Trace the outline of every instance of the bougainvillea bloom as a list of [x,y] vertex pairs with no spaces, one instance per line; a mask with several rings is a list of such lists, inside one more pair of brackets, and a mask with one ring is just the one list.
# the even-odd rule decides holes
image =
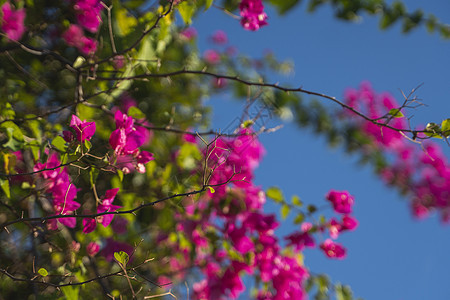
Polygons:
[[91,242],[86,246],[87,254],[92,257],[94,256],[98,253],[100,249],[100,245],[94,242]]
[[337,259],[341,259],[345,258],[346,254],[346,249],[341,245],[337,243],[336,243],[330,239],[326,239],[320,246],[320,247],[329,258]]
[[[112,204],[119,190],[119,188],[115,188],[107,191],[100,205],[98,205],[97,212],[98,213],[108,212],[112,212],[117,211],[117,209],[121,208],[121,206],[113,205]],[[105,227],[109,226],[109,225],[113,219],[114,215],[110,214],[106,214],[99,217],[97,217],[98,222],[102,224]]]
[[78,23],[87,30],[94,33],[97,32],[101,22],[101,14],[102,6],[99,0],[76,0],[75,2],[74,8],[77,14],[76,16]]
[[191,27],[190,27],[180,32],[180,36],[184,39],[188,41],[190,41],[194,39],[197,35],[197,32],[195,28]]
[[136,170],[141,173],[145,173],[145,164],[154,159],[153,154],[146,151],[140,151],[138,148],[146,143],[150,138],[150,134],[148,130],[142,126],[135,126],[135,120],[131,117],[123,113],[118,109],[115,114],[116,129],[111,134],[109,142],[114,151],[114,156],[113,158],[115,166],[127,174],[134,170]]
[[220,61],[220,56],[217,52],[217,51],[209,49],[204,52],[204,58],[207,63],[212,64],[218,64]]
[[75,139],[78,141],[83,142],[87,140],[90,140],[94,134],[96,130],[96,126],[95,122],[91,122],[81,121],[77,116],[73,115],[72,116],[72,120],[71,118],[70,126],[75,134],[75,137],[72,132],[68,131],[63,131],[64,139],[68,142],[70,142]]
[[315,247],[315,242],[311,235],[309,234],[309,230],[313,228],[312,224],[308,222],[304,222],[301,227],[301,232],[296,232],[285,237],[285,239],[289,241],[288,246],[294,245],[297,251],[301,251],[306,247],[312,248]]
[[241,25],[245,28],[243,29],[254,31],[267,24],[266,20],[267,16],[264,11],[264,7],[261,0],[242,0],[239,6],[241,18]]
[[228,40],[227,36],[225,32],[221,30],[217,30],[212,36],[211,39],[214,43],[222,45],[227,43],[228,41]]
[[13,10],[9,2],[5,2],[1,7],[2,15],[1,26],[1,30],[6,34],[9,39],[16,41],[20,40],[22,36],[25,31],[24,21],[26,16],[25,9]]
[[[354,112],[346,111],[345,115],[360,128],[371,141],[371,146],[364,151],[374,150],[383,152],[391,163],[387,164],[380,172],[382,179],[388,184],[396,187],[403,192],[409,194],[411,207],[413,215],[421,220],[435,210],[440,212],[442,222],[447,220],[450,206],[450,165],[447,158],[440,150],[438,145],[428,140],[424,141],[422,147],[417,147],[404,138],[400,132],[387,128],[382,128],[377,124],[361,120]],[[384,116],[389,116],[389,110],[402,106],[388,93],[376,94],[368,82],[363,82],[358,90],[352,88],[346,92],[345,103],[382,124],[388,120]],[[409,128],[408,118],[394,118],[389,121],[389,125],[395,128]],[[426,136],[419,133],[418,138],[426,138]]]
[[358,227],[359,223],[353,216],[346,215],[344,216],[343,216],[341,224],[342,228],[342,230],[350,230],[350,231],[354,230]]
[[[52,207],[55,213],[54,215],[70,215],[81,206],[75,200],[77,193],[77,189],[71,181],[66,168],[56,168],[61,165],[61,163],[57,153],[52,153],[48,158],[47,163],[37,163],[33,170],[36,172],[45,169],[55,169],[40,172],[39,174],[45,179],[45,190],[52,198]],[[72,217],[65,218],[51,219],[47,221],[47,227],[51,230],[56,230],[58,222],[68,227],[73,228],[76,226],[76,218]]]
[[333,205],[334,210],[338,213],[347,214],[352,212],[352,207],[354,203],[354,197],[350,195],[347,191],[343,191],[343,192],[331,190],[328,194],[327,193],[326,199],[330,201]]
[[75,47],[85,55],[91,55],[95,53],[97,49],[97,41],[93,39],[84,36],[83,30],[80,26],[72,24],[68,29],[62,36],[65,41],[66,41],[67,45]]
[[[96,209],[98,214],[106,212],[113,212],[122,207],[121,206],[113,205],[112,204],[120,188],[114,188],[116,189],[107,190],[104,197],[101,202]],[[83,233],[87,234],[95,230],[97,222],[102,224],[105,227],[109,226],[115,216],[112,214],[106,214],[97,217],[96,219],[91,218],[87,218],[83,219]]]

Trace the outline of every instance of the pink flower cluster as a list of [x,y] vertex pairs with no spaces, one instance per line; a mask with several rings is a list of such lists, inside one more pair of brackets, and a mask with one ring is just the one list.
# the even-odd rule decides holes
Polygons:
[[2,16],[0,29],[7,35],[7,37],[11,40],[17,41],[21,39],[22,36],[25,31],[24,21],[26,16],[25,9],[19,9],[17,10],[13,9],[9,1],[6,1],[1,7]]
[[[54,215],[69,215],[79,208],[80,204],[74,200],[77,194],[77,189],[71,181],[66,168],[56,168],[61,165],[61,163],[56,152],[50,154],[46,163],[37,163],[34,168],[34,172],[43,171],[38,174],[46,181],[44,181],[46,192],[52,195],[52,206],[55,213]],[[50,230],[57,230],[57,222],[71,228],[74,228],[76,224],[76,218],[72,217],[47,220],[47,225]],[[43,169],[55,169],[53,170],[45,170]]]
[[66,32],[62,36],[66,42],[68,46],[72,46],[75,47],[85,55],[91,55],[95,53],[97,49],[97,40],[84,36],[83,29],[79,25],[71,24]]
[[145,167],[144,165],[153,159],[153,154],[146,151],[140,151],[139,148],[149,140],[150,134],[148,130],[142,126],[136,125],[135,127],[135,120],[131,117],[123,113],[118,109],[115,114],[116,130],[113,131],[110,137],[109,142],[114,151],[113,161],[116,167],[120,169],[126,174],[136,169],[141,173],[145,173]]
[[319,225],[315,226],[308,222],[304,222],[301,226],[301,231],[293,233],[285,238],[288,242],[288,246],[294,246],[296,251],[302,251],[305,247],[314,248],[316,244],[312,235],[316,231],[322,232],[328,229],[331,239],[327,239],[319,246],[329,258],[338,259],[343,259],[346,255],[346,249],[341,245],[333,241],[332,239],[337,239],[340,233],[346,231],[351,231],[356,229],[358,225],[358,221],[347,213],[351,213],[354,199],[347,191],[340,192],[332,190],[327,194],[326,199],[332,202],[335,212],[343,215],[340,222],[336,219],[332,218],[324,225]]
[[77,22],[84,28],[89,31],[93,33],[97,32],[99,28],[101,21],[101,14],[102,6],[100,0],[76,0],[74,6],[76,13]]
[[102,6],[100,0],[75,0],[73,7],[76,13],[76,18],[79,25],[71,24],[67,30],[62,36],[65,41],[66,41],[67,45],[75,47],[85,55],[93,55],[97,50],[97,40],[85,36],[83,28],[92,33],[96,33],[99,29],[101,22],[101,14]]
[[[431,141],[425,140],[422,147],[410,142],[398,132],[387,128],[381,128],[377,125],[358,118],[351,112],[346,112],[353,120],[372,140],[372,147],[377,151],[382,151],[388,159],[389,164],[381,169],[380,173],[384,181],[389,184],[397,187],[403,192],[409,194],[413,215],[419,218],[425,217],[432,211],[439,211],[443,222],[450,223],[450,164],[438,145]],[[346,92],[345,99],[347,104],[373,118],[380,118],[387,115],[390,110],[400,106],[390,94],[386,93],[379,95],[374,92],[369,83],[363,83],[359,90],[351,89]],[[395,118],[390,121],[389,125],[398,128],[409,128],[407,118]],[[366,148],[366,151],[371,151],[371,148]],[[385,122],[385,118],[378,121]],[[419,138],[424,136],[419,134]]]
[[259,29],[263,26],[267,25],[266,18],[267,20],[267,16],[264,11],[264,7],[261,0],[242,0],[239,6],[241,18],[241,25],[247,30],[255,31]]
[[332,203],[334,210],[338,213],[346,214],[351,213],[353,204],[354,204],[354,197],[352,196],[346,191],[339,192],[339,191],[332,190],[327,194],[326,199],[328,200]]
[[[306,294],[303,288],[303,282],[308,276],[307,271],[295,255],[289,255],[283,252],[274,230],[279,226],[274,214],[264,214],[262,207],[266,200],[264,192],[252,183],[254,169],[257,167],[265,151],[250,128],[242,128],[234,138],[217,138],[204,152],[208,160],[208,169],[212,171],[208,184],[214,187],[214,191],[210,191],[193,204],[186,207],[186,215],[177,215],[177,232],[181,233],[193,244],[192,248],[178,248],[179,252],[183,253],[184,259],[177,259],[176,270],[192,264],[198,266],[204,277],[201,281],[193,284],[194,299],[236,299],[246,288],[241,278],[246,274],[255,274],[268,289],[264,299],[304,299]],[[211,244],[211,240],[207,236],[214,227],[213,235],[217,235],[229,245],[225,247]],[[180,247],[172,243],[165,237],[161,237],[161,243],[166,243],[173,247]],[[194,261],[190,261],[191,257],[195,257]]]

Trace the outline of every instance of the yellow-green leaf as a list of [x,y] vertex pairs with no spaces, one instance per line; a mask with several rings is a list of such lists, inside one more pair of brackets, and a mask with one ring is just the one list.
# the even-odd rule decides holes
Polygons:
[[399,118],[404,117],[403,113],[399,110],[401,109],[393,108],[395,109],[391,109],[389,112],[389,115],[393,116],[395,118]]
[[3,191],[7,197],[9,200],[10,198],[10,187],[8,179],[1,179],[0,177],[0,185]]
[[40,268],[38,271],[39,274],[44,277],[48,276],[48,271],[44,268]]
[[445,137],[449,137],[450,135],[450,118],[443,120],[441,124],[441,129],[442,133]]
[[126,252],[122,251],[118,252],[114,252],[114,257],[118,263],[119,263],[124,267],[126,266],[129,260],[129,256]]
[[213,0],[206,0],[205,6],[205,10],[209,9],[211,6],[213,2]]
[[286,219],[290,211],[290,207],[288,205],[284,205],[281,207],[280,214],[281,212],[281,216],[283,220]]
[[269,187],[266,192],[266,196],[272,199],[276,202],[282,202],[284,201],[284,197],[281,191],[278,187]]
[[185,24],[189,25],[192,21],[192,17],[195,11],[195,5],[187,1],[184,1],[178,5],[178,9],[181,16]]

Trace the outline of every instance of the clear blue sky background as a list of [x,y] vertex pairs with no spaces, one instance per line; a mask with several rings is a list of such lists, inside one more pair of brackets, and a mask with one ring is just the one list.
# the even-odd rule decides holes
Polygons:
[[[342,261],[332,261],[316,250],[306,250],[305,263],[313,272],[330,274],[332,280],[351,285],[355,295],[369,300],[388,299],[420,300],[427,299],[450,299],[450,227],[441,225],[436,215],[422,221],[413,220],[407,201],[394,190],[386,187],[368,166],[356,165],[356,158],[346,155],[342,149],[329,150],[323,138],[316,138],[311,132],[297,129],[293,124],[287,124],[283,129],[273,134],[261,136],[268,153],[257,171],[256,183],[266,188],[275,185],[283,189],[285,196],[299,195],[305,203],[325,204],[324,196],[329,189],[348,190],[357,198],[354,213],[361,225],[355,232],[345,233],[338,240],[348,248],[348,257]],[[414,116],[411,124],[425,124],[430,121],[439,122],[450,116],[450,41],[443,41],[437,34],[429,35],[423,27],[406,35],[402,35],[399,24],[386,31],[379,31],[377,18],[366,16],[358,23],[348,23],[334,19],[330,7],[323,7],[313,14],[307,14],[304,3],[281,19],[273,10],[267,10],[270,24],[257,32],[249,32],[242,29],[238,22],[217,9],[212,8],[193,23],[199,33],[200,46],[202,51],[208,48],[207,37],[220,28],[228,33],[230,44],[237,46],[240,51],[254,57],[261,57],[265,49],[271,49],[279,59],[292,59],[295,64],[295,73],[279,81],[341,98],[347,87],[358,87],[363,80],[369,80],[377,92],[390,91],[397,99],[401,99],[400,89],[406,92],[424,82],[417,95],[429,106],[411,112]],[[215,108],[214,125],[217,129],[226,127],[242,111],[243,105],[225,96],[208,100]],[[421,8],[438,16],[442,21],[450,22],[450,2],[443,0],[425,1],[405,0],[408,9]],[[291,230],[289,219],[282,227],[280,234]],[[450,159],[449,147],[442,142],[446,155]],[[269,206],[267,210],[279,210],[274,206]],[[280,120],[273,120],[272,124],[280,124]]]

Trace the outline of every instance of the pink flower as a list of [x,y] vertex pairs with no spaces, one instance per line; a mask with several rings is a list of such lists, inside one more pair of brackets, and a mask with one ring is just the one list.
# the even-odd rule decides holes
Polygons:
[[100,248],[99,244],[98,244],[94,242],[90,242],[87,246],[86,248],[87,252],[88,255],[92,257],[96,255],[99,252]]
[[331,238],[336,239],[338,238],[339,234],[342,230],[341,224],[339,224],[333,217],[330,222],[328,226],[329,231]]
[[285,237],[285,239],[289,241],[288,246],[289,246],[293,245],[297,251],[301,251],[306,247],[312,248],[315,247],[315,242],[314,240],[308,232],[296,232],[298,233],[293,233]]
[[80,26],[72,24],[71,24],[68,29],[64,32],[62,36],[63,38],[69,46],[78,47],[81,45],[81,38],[85,35],[83,34],[83,30]]
[[84,218],[82,224],[83,222],[83,233],[86,234],[87,234],[94,231],[96,227],[96,220],[93,218]]
[[254,250],[254,244],[252,240],[246,235],[246,230],[244,227],[238,228],[236,228],[235,224],[229,224],[227,230],[227,234],[231,240],[235,248],[239,253],[244,254],[250,251]]
[[249,214],[246,219],[243,223],[243,226],[252,230],[258,231],[260,233],[269,233],[273,230],[280,225],[276,222],[276,218],[274,214],[269,215],[265,215],[260,213],[249,213]]
[[[83,219],[83,233],[87,234],[95,230],[97,222],[102,224],[105,227],[109,226],[115,216],[112,214],[107,214],[96,217],[96,219],[92,218],[87,218]],[[111,205],[120,188],[114,188],[116,189],[107,190],[105,195],[101,203],[97,208],[97,212],[98,214],[106,212],[113,212],[122,207],[121,206]]]
[[[77,194],[77,190],[74,184],[70,180],[67,170],[64,168],[58,168],[54,170],[44,171],[39,174],[46,180],[45,183],[46,192],[52,196],[52,205],[56,215],[69,215],[79,208],[80,204],[74,200]],[[53,230],[57,230],[57,222],[73,229],[76,225],[76,218],[70,217],[68,218],[49,219],[48,224],[49,229]],[[43,164],[38,162],[34,167],[34,171],[39,171],[48,168],[55,168],[61,164],[56,153],[52,153],[49,157],[47,163]]]
[[125,173],[129,173],[133,170],[137,170],[141,173],[145,173],[145,164],[154,159],[153,154],[146,151],[139,151],[139,147],[146,143],[150,138],[150,134],[147,129],[141,126],[135,127],[133,118],[124,114],[118,109],[115,114],[116,128],[111,134],[109,141],[111,146],[114,150],[115,155],[113,159],[117,168],[121,169]]
[[[119,190],[119,188],[115,188],[107,191],[100,205],[98,205],[97,212],[98,213],[109,212],[113,212],[118,210],[122,206],[112,205],[112,203]],[[97,217],[97,221],[103,225],[105,227],[109,226],[109,225],[113,219],[114,215],[112,214],[108,214]]]
[[120,217],[116,217],[113,222],[112,224],[112,228],[115,233],[119,234],[123,234],[127,232],[127,228],[128,220],[124,218]]
[[83,142],[87,140],[90,140],[94,134],[96,129],[96,125],[95,122],[91,122],[81,121],[77,116],[73,115],[72,116],[72,120],[71,118],[70,126],[73,130],[75,134],[75,138],[72,133],[73,132],[68,131],[64,131],[63,133],[64,135],[64,139],[68,142],[70,142],[75,139],[79,141]]
[[345,258],[346,254],[346,249],[341,245],[337,243],[336,243],[330,239],[326,239],[320,246],[320,247],[329,258],[337,259],[341,259]]
[[226,44],[228,41],[228,40],[227,36],[225,32],[221,30],[217,30],[212,36],[211,38],[214,43],[222,45],[222,44]]
[[341,226],[342,226],[342,230],[350,230],[350,231],[354,230],[358,227],[359,223],[354,217],[348,215],[344,215],[346,216],[343,216]]
[[217,51],[209,49],[204,52],[204,58],[207,63],[212,64],[218,64],[220,61],[220,56],[217,52]]
[[197,35],[197,32],[195,28],[191,27],[188,28],[184,30],[180,33],[180,36],[188,41],[190,41],[194,39]]
[[124,56],[122,55],[118,55],[113,58],[113,66],[115,70],[117,70],[121,69],[125,66],[126,60]]
[[72,241],[72,243],[70,247],[71,250],[76,253],[80,250],[80,245],[81,247],[80,243],[76,242],[77,241]]
[[79,47],[79,49],[83,54],[90,55],[94,54],[97,50],[97,41],[91,38],[86,37],[82,37],[81,40],[81,47]]
[[94,33],[97,32],[101,22],[101,18],[100,13],[101,15],[102,6],[98,0],[77,0],[74,7],[77,13],[76,17],[79,24],[87,30]]
[[267,20],[267,16],[264,11],[264,7],[261,0],[242,0],[239,6],[241,18],[241,25],[247,30],[256,31],[261,27],[267,25],[266,18]]
[[3,14],[1,24],[1,30],[4,31],[8,38],[12,40],[16,41],[20,40],[22,36],[25,31],[24,21],[26,14],[24,9],[13,10],[9,2],[5,2],[1,7],[2,13]]
[[66,32],[62,36],[65,41],[66,41],[67,45],[75,47],[85,55],[91,55],[95,53],[97,49],[97,41],[91,38],[85,37],[83,31],[81,27],[77,25],[71,24]]
[[331,190],[326,196],[326,199],[330,201],[333,205],[334,210],[338,213],[347,214],[352,212],[352,206],[354,203],[354,197],[350,195],[347,191],[343,191],[343,192]]

